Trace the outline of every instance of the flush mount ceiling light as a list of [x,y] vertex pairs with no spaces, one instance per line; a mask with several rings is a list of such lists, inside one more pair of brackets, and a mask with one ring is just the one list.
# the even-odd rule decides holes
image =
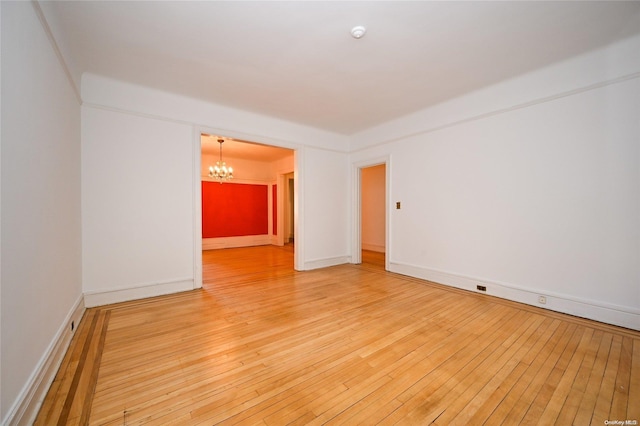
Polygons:
[[366,28],[363,26],[356,26],[351,29],[351,34],[354,38],[358,39],[362,38],[365,34],[366,32]]

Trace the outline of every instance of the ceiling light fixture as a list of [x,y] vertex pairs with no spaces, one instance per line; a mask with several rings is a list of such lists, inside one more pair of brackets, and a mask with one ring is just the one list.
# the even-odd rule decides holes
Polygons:
[[366,28],[363,26],[356,26],[351,29],[351,34],[354,38],[358,39],[362,38],[365,34],[366,32]]
[[209,177],[213,178],[222,184],[224,181],[228,181],[233,178],[233,168],[229,166],[228,168],[225,163],[222,159],[222,144],[224,143],[224,139],[221,138],[216,141],[219,143],[220,151],[219,157],[219,161],[217,161],[215,166],[209,166]]

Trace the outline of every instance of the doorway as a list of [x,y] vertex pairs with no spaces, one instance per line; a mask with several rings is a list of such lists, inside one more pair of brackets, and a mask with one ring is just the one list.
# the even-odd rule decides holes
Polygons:
[[[280,147],[242,140],[201,131],[198,136],[195,160],[194,189],[197,194],[194,212],[195,268],[195,287],[200,289],[206,278],[204,273],[203,256],[207,255],[207,263],[211,262],[209,250],[213,252],[229,248],[258,247],[268,245],[280,246],[285,231],[291,232],[291,239],[298,226],[296,201],[298,188],[294,183],[294,176],[300,175],[300,157],[296,149]],[[225,161],[228,166],[233,166],[233,178],[221,184],[213,177],[209,176],[209,167],[218,161]],[[229,234],[219,235],[205,235],[204,230],[207,223],[221,227],[234,221],[240,223],[241,227],[239,231],[224,229]],[[225,220],[213,220],[207,216],[205,221],[205,211],[210,211],[233,201],[233,205],[229,205],[227,209],[231,216]],[[297,262],[300,257],[298,251],[291,250],[293,259],[292,270],[297,268]],[[241,220],[236,217],[247,213],[251,215],[250,220]],[[246,230],[248,226],[259,227],[258,230]],[[224,147],[217,142],[224,138]],[[206,185],[207,197],[203,196]],[[247,193],[249,198],[240,195]]]
[[352,164],[353,199],[352,204],[352,244],[351,263],[358,264],[363,263],[372,263],[377,267],[382,267],[388,271],[391,257],[391,248],[389,244],[390,226],[389,218],[390,214],[390,187],[389,183],[390,169],[390,158],[386,157],[374,159]]
[[386,164],[380,164],[378,165],[361,168],[361,254],[362,262],[373,266],[384,267],[386,254],[386,213],[385,209],[386,203]]
[[295,194],[295,190],[294,173],[292,172],[285,175],[285,198],[283,207],[284,217],[284,243],[294,244],[295,239],[295,231],[294,220],[295,216],[294,212]]

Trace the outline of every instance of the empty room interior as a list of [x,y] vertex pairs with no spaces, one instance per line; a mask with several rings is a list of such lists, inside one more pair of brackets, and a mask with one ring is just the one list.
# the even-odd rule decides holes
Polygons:
[[56,424],[128,425],[295,424],[637,424],[640,419],[640,1],[509,2],[365,1],[144,1],[0,1],[1,150],[0,417],[1,425]]

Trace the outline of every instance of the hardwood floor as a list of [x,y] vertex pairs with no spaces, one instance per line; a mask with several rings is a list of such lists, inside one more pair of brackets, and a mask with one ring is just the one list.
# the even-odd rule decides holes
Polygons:
[[149,425],[282,424],[544,424],[604,425],[606,420],[640,420],[640,333],[385,272],[381,254],[365,253],[363,265],[346,265],[304,272],[294,272],[292,248],[260,247],[204,252],[204,289],[87,310],[35,424]]

